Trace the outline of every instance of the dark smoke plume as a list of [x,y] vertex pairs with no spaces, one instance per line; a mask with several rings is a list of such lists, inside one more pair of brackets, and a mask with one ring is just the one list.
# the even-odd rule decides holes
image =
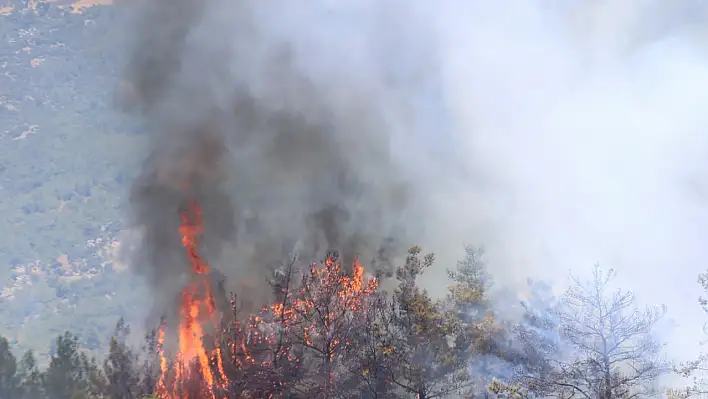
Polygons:
[[[125,104],[140,117],[150,135],[149,154],[130,194],[133,222],[142,235],[131,262],[135,270],[148,280],[160,300],[171,301],[181,288],[188,269],[178,235],[179,209],[192,199],[203,205],[205,229],[204,246],[206,258],[228,278],[243,276],[245,271],[266,271],[294,253],[310,262],[330,251],[340,251],[346,263],[356,256],[376,273],[391,274],[390,253],[397,245],[406,244],[400,220],[411,205],[410,184],[392,155],[392,144],[384,106],[386,84],[373,85],[334,68],[319,76],[306,66],[309,57],[328,58],[329,54],[307,54],[297,42],[273,33],[261,15],[276,13],[281,8],[268,2],[180,0],[156,0],[132,5],[130,29],[135,38],[125,74],[130,92]],[[387,80],[382,70],[380,82]]]

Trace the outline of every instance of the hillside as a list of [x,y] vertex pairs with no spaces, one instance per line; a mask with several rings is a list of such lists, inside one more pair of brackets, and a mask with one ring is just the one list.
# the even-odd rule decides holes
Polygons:
[[97,349],[105,343],[118,317],[129,315],[132,307],[125,294],[137,288],[135,281],[112,263],[112,251],[118,236],[128,183],[135,163],[142,155],[137,153],[141,138],[137,130],[126,118],[115,111],[112,103],[121,46],[115,32],[117,12],[113,7],[85,7],[91,4],[81,0],[78,4],[18,2],[0,8],[0,124],[0,224],[4,227],[0,243],[0,332],[18,343],[20,347],[35,347],[41,354],[49,338],[68,328],[77,331],[87,347]]

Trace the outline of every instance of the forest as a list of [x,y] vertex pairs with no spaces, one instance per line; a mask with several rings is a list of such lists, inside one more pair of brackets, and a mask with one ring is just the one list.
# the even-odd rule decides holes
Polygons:
[[[54,4],[16,1],[8,12],[0,8],[0,106],[3,128],[0,132],[0,212],[5,228],[0,252],[0,399],[294,398],[546,398],[626,399],[665,396],[681,399],[708,393],[702,374],[708,366],[708,354],[686,363],[675,362],[666,352],[658,326],[667,316],[667,308],[641,307],[632,292],[616,288],[615,271],[596,265],[585,275],[571,277],[567,290],[559,295],[548,282],[530,280],[521,294],[492,279],[482,248],[467,247],[465,257],[448,271],[446,295],[434,295],[423,288],[426,275],[447,268],[417,246],[410,248],[390,278],[372,276],[363,264],[342,264],[335,253],[315,264],[286,259],[268,280],[272,303],[264,307],[235,292],[226,295],[218,323],[196,338],[202,350],[193,361],[182,361],[167,319],[155,321],[147,333],[130,318],[144,306],[135,292],[145,287],[105,254],[118,240],[124,208],[123,198],[140,155],[130,152],[146,140],[140,127],[115,112],[110,95],[117,83],[118,45],[112,31],[118,14],[112,7],[93,7],[78,14]],[[666,379],[685,378],[685,387],[667,389]],[[708,274],[698,276],[699,284],[708,291]],[[696,306],[708,307],[708,302],[697,300]]]
[[[31,350],[17,359],[6,339],[0,340],[0,398],[54,399],[87,398],[333,398],[531,398],[535,397],[580,398],[638,398],[663,395],[681,399],[705,392],[698,371],[705,367],[704,358],[679,366],[666,357],[653,329],[665,314],[665,308],[640,308],[631,292],[610,288],[616,272],[595,266],[589,279],[573,279],[566,292],[556,298],[547,284],[529,281],[529,294],[516,304],[519,318],[509,318],[510,309],[500,309],[481,248],[468,247],[464,258],[449,273],[448,295],[438,301],[418,285],[423,275],[435,262],[434,254],[425,254],[420,247],[412,247],[395,271],[395,283],[390,290],[380,289],[378,280],[357,263],[349,267],[342,266],[335,252],[318,264],[301,264],[293,258],[274,271],[271,283],[273,304],[251,312],[254,305],[230,295],[231,310],[222,316],[220,326],[200,337],[208,350],[204,362],[195,358],[187,364],[170,354],[163,322],[144,338],[143,346],[133,348],[128,342],[130,328],[122,319],[117,322],[107,355],[100,361],[84,353],[76,336],[68,331],[55,339],[47,367],[40,367]],[[696,377],[692,386],[667,392],[659,379],[672,373]]]

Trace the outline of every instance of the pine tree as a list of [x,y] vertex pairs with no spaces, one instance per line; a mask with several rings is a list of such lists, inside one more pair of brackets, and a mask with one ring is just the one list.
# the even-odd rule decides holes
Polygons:
[[413,395],[419,399],[428,399],[442,397],[459,392],[471,385],[466,360],[449,341],[458,332],[456,320],[445,313],[442,305],[433,301],[426,291],[417,286],[417,278],[434,263],[434,254],[427,254],[421,259],[421,248],[416,246],[409,249],[405,264],[396,270],[398,286],[394,291],[386,319],[388,338],[391,352],[391,357],[387,363],[389,378],[396,387],[407,395]]
[[231,359],[224,366],[227,379],[228,398],[253,397],[283,398],[289,395],[294,383],[301,377],[301,351],[294,347],[291,327],[294,315],[293,304],[297,302],[295,296],[297,277],[295,273],[296,258],[292,258],[280,268],[275,270],[272,278],[269,282],[273,290],[274,300],[271,306],[266,306],[256,315],[245,318],[240,315],[236,295],[231,296],[231,316],[224,326],[221,342],[222,359]]
[[160,360],[158,354],[158,331],[154,329],[147,332],[144,337],[142,345],[139,352],[144,355],[141,363],[137,370],[140,380],[138,384],[138,391],[142,397],[148,397],[154,393],[159,377],[160,370],[159,365]]
[[375,293],[378,283],[374,280],[364,281],[363,268],[355,264],[351,275],[343,271],[336,255],[330,254],[320,266],[313,265],[304,274],[302,281],[296,291],[290,309],[285,308],[277,312],[287,312],[291,314],[290,331],[293,345],[302,348],[307,373],[298,383],[299,392],[306,397],[346,397],[351,394],[355,384],[349,371],[351,359],[356,357],[357,343],[362,326],[367,298]]
[[129,327],[121,317],[116,326],[114,335],[110,339],[108,356],[104,363],[104,371],[107,382],[105,392],[107,396],[112,399],[134,399],[140,397],[139,386],[140,379],[137,368],[139,359],[128,346],[126,342],[130,331]]
[[356,351],[348,360],[348,368],[360,395],[356,399],[395,399],[399,397],[396,393],[395,387],[390,378],[389,371],[395,369],[395,363],[393,353],[395,348],[392,339],[397,334],[392,334],[389,329],[391,325],[389,321],[389,303],[384,293],[377,293],[367,298],[361,329],[356,342]]
[[28,350],[23,356],[20,362],[19,375],[21,390],[21,399],[36,399],[44,397],[43,388],[42,374],[38,367],[33,350]]
[[455,345],[460,357],[466,360],[472,370],[476,386],[471,396],[491,397],[492,392],[488,389],[490,384],[498,379],[509,382],[513,377],[514,370],[518,368],[518,357],[513,347],[512,327],[508,321],[499,317],[497,307],[493,303],[489,293],[493,283],[484,260],[484,249],[467,246],[465,250],[465,257],[458,262],[454,270],[448,270],[448,275],[452,283],[448,288],[447,307],[451,316],[458,324]]
[[51,357],[48,369],[44,372],[43,385],[44,391],[49,394],[51,399],[75,399],[89,397],[100,389],[99,385],[100,375],[96,364],[90,360],[86,354],[80,351],[78,338],[68,331],[56,338],[54,353]]
[[6,338],[0,336],[0,398],[5,399],[5,398],[9,399],[19,397],[21,393],[20,390],[20,383],[17,371],[17,361],[11,350],[10,344]]

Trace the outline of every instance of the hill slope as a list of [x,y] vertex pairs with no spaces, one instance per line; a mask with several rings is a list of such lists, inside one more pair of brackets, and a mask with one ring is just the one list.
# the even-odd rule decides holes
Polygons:
[[117,12],[114,7],[84,7],[85,3],[76,5],[19,2],[1,7],[0,12],[0,199],[0,225],[5,226],[0,235],[0,333],[19,341],[20,347],[34,347],[42,353],[50,337],[68,328],[78,331],[88,347],[98,349],[106,340],[119,316],[130,315],[131,305],[125,298],[136,298],[126,294],[140,287],[127,273],[115,272],[109,250],[117,238],[127,186],[139,154],[133,153],[142,139],[128,120],[114,111],[112,101],[117,74],[117,58],[121,47],[115,31]]

